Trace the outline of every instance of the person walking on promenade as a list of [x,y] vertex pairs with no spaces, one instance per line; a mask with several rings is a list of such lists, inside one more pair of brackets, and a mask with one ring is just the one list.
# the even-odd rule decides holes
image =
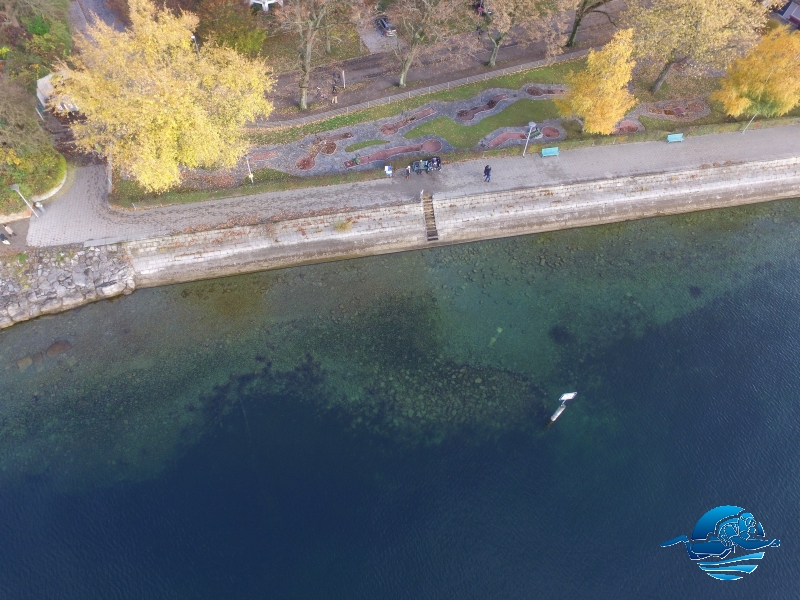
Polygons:
[[488,165],[486,165],[484,171],[484,181],[486,182],[490,182],[491,180],[491,167]]
[[407,181],[410,177],[412,170],[410,165],[408,166],[407,166],[405,170],[406,177]]
[[336,84],[333,84],[332,89],[331,104],[338,104],[338,88]]

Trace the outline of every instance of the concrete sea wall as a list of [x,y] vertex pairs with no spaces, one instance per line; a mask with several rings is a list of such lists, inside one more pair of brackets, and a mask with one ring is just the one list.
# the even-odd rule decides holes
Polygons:
[[421,247],[425,244],[424,216],[421,203],[412,204],[283,221],[274,223],[170,236],[127,243],[123,245],[128,255],[138,286],[152,286],[323,261],[363,255],[392,252]]
[[725,165],[686,171],[620,178],[468,196],[435,196],[433,201],[440,241],[447,243],[464,242],[586,226],[739,205],[800,196],[800,157],[736,165]]
[[0,263],[0,328],[41,315],[65,310],[97,300],[131,292],[137,287],[147,287],[332,260],[519,235],[746,204],[800,196],[800,157],[786,159],[714,166],[692,170],[487,193],[467,196],[436,195],[432,200],[439,237],[438,242],[427,242],[423,207],[418,198],[404,205],[343,212],[336,214],[154,238],[89,249],[75,248],[43,249],[19,262]]
[[151,286],[317,262],[519,235],[738,205],[800,196],[800,158],[734,165],[725,165],[681,172],[609,179],[541,188],[529,188],[467,196],[435,195],[433,202],[439,241],[426,242],[423,209],[419,200],[397,207],[342,213],[320,217],[175,236],[122,244],[130,258],[137,286]]

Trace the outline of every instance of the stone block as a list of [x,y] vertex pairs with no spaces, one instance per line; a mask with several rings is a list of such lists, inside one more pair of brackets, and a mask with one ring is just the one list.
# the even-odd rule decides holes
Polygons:
[[18,322],[27,318],[28,314],[27,310],[18,303],[12,303],[7,306],[6,310],[9,318],[14,322]]
[[61,309],[62,305],[62,299],[55,297],[57,298],[50,298],[41,304],[41,313],[50,313],[57,312]]
[[116,281],[114,282],[107,282],[97,286],[96,290],[99,296],[104,297],[110,297],[118,295],[122,293],[126,287],[125,282]]

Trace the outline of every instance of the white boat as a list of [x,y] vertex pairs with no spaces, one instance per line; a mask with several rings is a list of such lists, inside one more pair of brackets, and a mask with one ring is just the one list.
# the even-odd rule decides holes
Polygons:
[[559,406],[550,418],[550,422],[555,422],[561,414],[562,414],[566,407],[566,402],[573,399],[577,396],[577,392],[573,392],[569,393],[565,393],[559,398],[560,404]]

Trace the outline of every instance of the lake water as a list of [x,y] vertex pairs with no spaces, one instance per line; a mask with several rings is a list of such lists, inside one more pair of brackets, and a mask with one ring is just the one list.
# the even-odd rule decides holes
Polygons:
[[[800,200],[355,260],[154,289],[0,331],[0,599],[361,599],[798,598],[800,375]],[[691,563],[681,545],[665,549],[659,543],[690,531],[702,513],[722,503],[747,507],[782,547],[769,550],[756,573],[738,582],[714,581]],[[553,427],[545,427],[561,392],[580,392]],[[72,347],[58,356],[37,356],[61,339]],[[35,364],[21,373],[16,360],[34,356]]]

